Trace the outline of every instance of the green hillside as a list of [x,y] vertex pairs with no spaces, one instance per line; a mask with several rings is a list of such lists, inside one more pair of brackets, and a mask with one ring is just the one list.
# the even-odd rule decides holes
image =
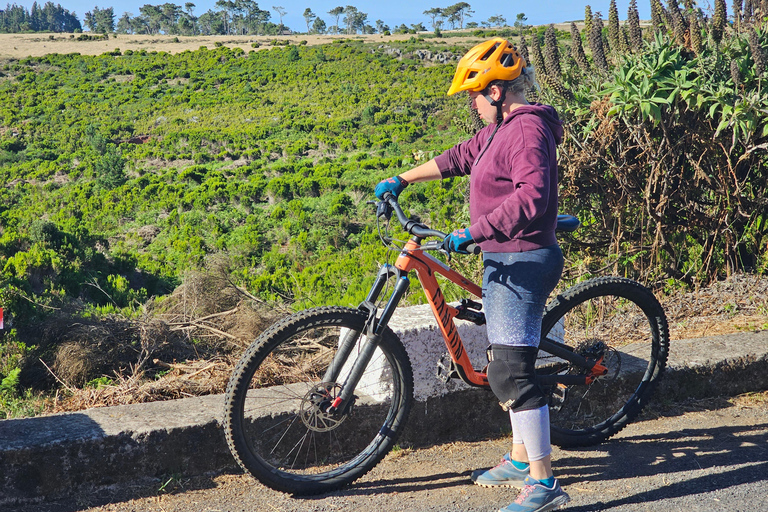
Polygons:
[[[295,47],[247,53],[223,47],[174,55],[149,53],[92,57],[55,55],[11,63],[3,69],[1,162],[3,232],[0,241],[4,284],[38,302],[52,305],[68,296],[96,304],[125,306],[172,290],[187,270],[200,267],[208,255],[224,251],[234,259],[241,283],[260,296],[353,302],[360,296],[365,266],[384,256],[382,251],[366,249],[351,258],[347,253],[376,242],[367,201],[376,182],[413,162],[413,150],[441,151],[461,137],[451,122],[463,102],[446,98],[444,92],[451,75],[451,65],[426,66],[414,61],[400,60],[359,44],[343,43],[317,47]],[[33,311],[23,307],[16,312],[18,322]],[[445,208],[434,220],[444,221],[452,211]],[[94,280],[106,293],[93,290]]]
[[[413,39],[387,46],[348,40],[320,46],[293,45],[249,53],[223,46],[176,54],[118,51],[98,56],[54,55],[0,63],[0,302],[6,318],[0,349],[0,416],[35,412],[13,409],[36,389],[96,387],[118,382],[135,387],[179,370],[173,361],[214,360],[225,376],[231,359],[277,312],[324,304],[357,305],[364,297],[379,264],[393,256],[381,245],[370,201],[374,184],[434,155],[474,132],[466,98],[444,96],[458,58],[467,48],[441,38]],[[611,273],[640,279],[662,293],[665,288],[697,287],[742,270],[764,272],[768,266],[768,174],[766,170],[768,34],[759,16],[740,14],[727,24],[722,1],[711,18],[701,11],[664,9],[654,0],[654,21],[641,29],[630,7],[629,23],[619,23],[614,4],[606,25],[587,8],[587,23],[566,33],[542,26],[513,39],[535,68],[542,88],[530,97],[555,105],[565,122],[566,139],[560,150],[561,210],[578,215],[585,224],[574,238],[566,238],[566,281]],[[408,187],[402,199],[409,212],[441,230],[468,224],[465,178]],[[478,277],[478,259],[454,258],[460,270]],[[192,388],[166,392],[153,389],[133,399],[206,391]],[[478,31],[474,36],[487,39],[496,32]],[[410,303],[423,300],[414,289]],[[219,380],[205,390],[221,389]]]

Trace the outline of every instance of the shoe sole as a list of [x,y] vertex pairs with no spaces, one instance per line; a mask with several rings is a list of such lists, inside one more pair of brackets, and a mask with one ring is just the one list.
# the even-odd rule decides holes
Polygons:
[[543,507],[531,512],[547,512],[562,508],[570,501],[570,497],[566,494],[566,495],[559,496],[554,500],[551,503],[547,504]]
[[525,483],[522,481],[517,482],[501,483],[481,483],[477,481],[473,481],[474,484],[485,488],[496,488],[501,487],[512,488],[516,488],[521,489]]
[[[570,497],[566,494],[557,497],[556,499],[549,503],[548,503],[541,507],[530,512],[549,512],[557,509],[562,508],[570,501]],[[499,512],[505,512],[505,509],[499,509]]]

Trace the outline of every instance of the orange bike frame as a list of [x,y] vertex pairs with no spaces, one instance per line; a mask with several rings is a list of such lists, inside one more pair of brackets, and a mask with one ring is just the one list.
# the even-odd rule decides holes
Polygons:
[[407,242],[395,263],[395,267],[406,273],[415,270],[441,331],[452,360],[456,365],[462,379],[470,385],[486,387],[488,384],[487,375],[474,369],[456,327],[454,320],[459,311],[447,303],[435,275],[439,274],[481,299],[482,293],[481,288],[421,249],[420,244],[412,239]]

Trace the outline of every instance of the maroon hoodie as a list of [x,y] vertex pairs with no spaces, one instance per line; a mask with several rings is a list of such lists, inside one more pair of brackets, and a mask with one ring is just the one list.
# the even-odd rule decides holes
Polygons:
[[562,124],[552,106],[539,104],[530,104],[515,109],[504,119],[489,146],[484,148],[496,125],[492,124],[479,131],[473,138],[457,145],[434,158],[443,178],[470,174],[470,234],[485,252],[523,252],[556,244],[555,231],[558,206],[558,175],[556,145],[562,142],[563,133]]

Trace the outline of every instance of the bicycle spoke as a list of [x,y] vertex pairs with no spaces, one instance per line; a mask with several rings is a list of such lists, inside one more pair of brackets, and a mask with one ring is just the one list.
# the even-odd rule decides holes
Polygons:
[[[412,376],[407,366],[407,383],[402,382],[406,354],[389,329],[380,341],[372,359],[364,370],[349,402],[339,409],[334,406],[360,349],[368,341],[360,335],[367,317],[359,310],[340,308],[319,308],[289,318],[269,333],[269,337],[250,348],[237,370],[245,377],[232,376],[237,386],[228,388],[228,409],[236,421],[228,422],[228,442],[244,467],[266,483],[280,489],[290,488],[302,493],[312,486],[324,486],[327,479],[335,486],[377,463],[393,443],[394,436],[381,437],[378,432],[384,427],[397,432],[404,413],[404,397],[412,397]],[[354,331],[352,341],[357,345],[342,366],[340,375],[334,382],[323,382],[343,335],[349,339],[349,330]]]
[[[652,390],[643,376],[648,372],[657,377],[665,362],[668,333],[661,307],[650,292],[635,282],[619,278],[598,278],[575,286],[558,296],[558,303],[545,314],[544,337],[568,345],[576,353],[594,363],[600,362],[607,370],[606,375],[592,375],[589,370],[550,356],[541,358],[537,367],[543,375],[584,375],[589,384],[568,385],[563,388],[547,387],[550,398],[550,417],[553,439],[563,446],[577,446],[605,439],[620,429],[637,414],[642,406],[638,399]],[[653,309],[653,314],[645,313]]]

